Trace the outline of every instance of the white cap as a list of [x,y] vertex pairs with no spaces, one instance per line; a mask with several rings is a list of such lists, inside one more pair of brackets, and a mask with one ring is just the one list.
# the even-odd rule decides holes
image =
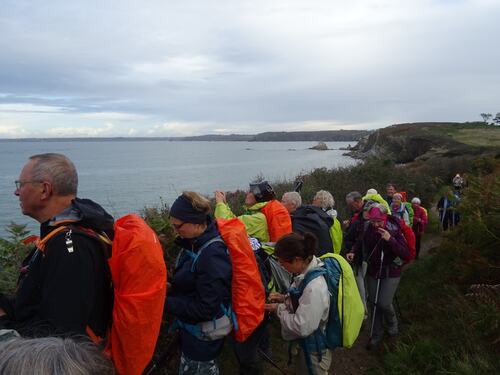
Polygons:
[[411,202],[411,203],[420,204],[421,204],[421,200],[417,197],[416,197],[412,199]]

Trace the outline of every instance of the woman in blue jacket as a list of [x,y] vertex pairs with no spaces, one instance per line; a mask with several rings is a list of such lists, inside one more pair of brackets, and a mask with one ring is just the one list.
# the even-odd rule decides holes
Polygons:
[[183,192],[172,205],[170,211],[170,223],[177,234],[176,243],[183,249],[177,259],[175,270],[167,296],[166,305],[167,311],[175,317],[181,340],[181,358],[179,374],[218,374],[219,370],[214,360],[222,349],[224,338],[232,329],[231,321],[225,314],[225,310],[229,307],[231,298],[231,280],[232,274],[231,263],[227,248],[220,238],[215,221],[207,214],[210,210],[210,201],[195,192]]

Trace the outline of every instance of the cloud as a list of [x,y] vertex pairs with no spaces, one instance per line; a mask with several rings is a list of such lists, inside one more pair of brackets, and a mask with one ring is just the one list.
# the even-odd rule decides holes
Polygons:
[[0,123],[0,138],[20,138],[27,137],[29,134],[26,130],[21,127],[17,125],[1,125]]
[[106,123],[104,127],[100,128],[90,127],[58,127],[47,129],[45,132],[46,135],[50,137],[100,137],[113,136],[115,133],[115,126],[111,123]]
[[423,0],[419,1],[365,0],[338,2],[327,0],[254,1],[250,2],[190,1],[179,3],[154,0],[144,4],[128,0],[117,2],[72,2],[54,0],[38,8],[26,0],[3,3],[0,18],[0,88],[0,124],[13,122],[35,134],[42,134],[46,128],[102,129],[110,121],[116,134],[128,134],[132,128],[136,134],[188,134],[229,130],[242,133],[266,131],[284,125],[308,128],[314,124],[334,128],[363,125],[373,127],[408,121],[459,121],[479,119],[479,112],[497,112],[500,92],[500,50],[492,44],[492,35],[500,35],[500,3],[494,0]]

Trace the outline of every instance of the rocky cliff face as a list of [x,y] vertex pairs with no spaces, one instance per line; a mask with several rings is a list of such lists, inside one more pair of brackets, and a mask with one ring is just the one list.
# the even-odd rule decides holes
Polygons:
[[413,123],[411,124],[400,124],[377,130],[371,134],[361,139],[355,147],[347,155],[357,158],[364,159],[373,157],[391,160],[397,163],[406,163],[418,160],[427,160],[438,156],[451,157],[466,154],[476,154],[484,152],[489,147],[472,146],[462,141],[457,140],[459,132],[465,129],[479,129],[480,125],[473,123],[462,124],[458,123]]

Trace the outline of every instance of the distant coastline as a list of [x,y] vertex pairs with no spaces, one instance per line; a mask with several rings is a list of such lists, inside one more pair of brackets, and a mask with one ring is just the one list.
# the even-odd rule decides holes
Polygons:
[[344,141],[357,141],[363,137],[368,135],[372,132],[364,130],[338,130],[334,131],[308,131],[286,132],[266,132],[253,135],[236,134],[224,135],[206,135],[183,137],[76,137],[54,138],[0,138],[0,142],[99,142],[112,141],[119,142],[142,141],[223,141],[266,142],[284,142],[307,141],[327,142]]

